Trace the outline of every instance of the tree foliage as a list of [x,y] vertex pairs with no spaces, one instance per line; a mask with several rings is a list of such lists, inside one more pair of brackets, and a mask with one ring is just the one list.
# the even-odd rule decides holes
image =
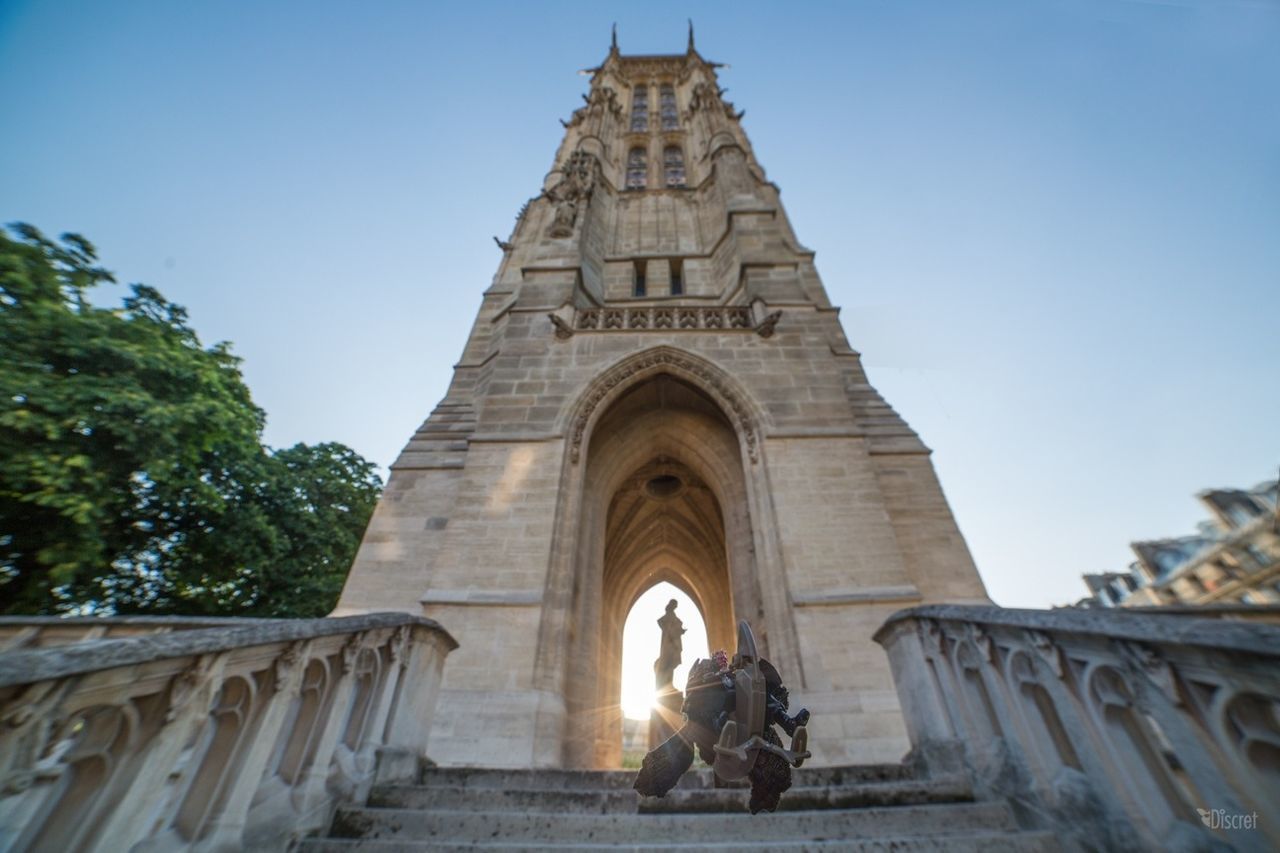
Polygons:
[[330,443],[271,451],[260,443],[265,414],[255,406],[228,345],[202,346],[183,309],[149,287],[135,284],[119,309],[96,307],[88,300],[92,288],[115,279],[97,265],[94,246],[75,234],[55,243],[30,226],[15,225],[12,237],[0,230],[0,613],[114,612],[118,613],[319,616],[332,607],[382,485],[373,465],[342,444]]

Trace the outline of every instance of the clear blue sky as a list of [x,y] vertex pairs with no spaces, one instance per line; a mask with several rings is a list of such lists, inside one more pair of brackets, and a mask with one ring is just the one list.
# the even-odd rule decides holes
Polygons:
[[1270,0],[958,2],[552,4],[45,2],[0,1],[0,219],[88,235],[123,281],[146,281],[186,307],[205,341],[232,340],[257,401],[269,414],[269,444],[341,440],[385,467],[442,394],[499,255],[490,235],[507,236],[519,206],[537,191],[586,79],[575,72],[602,59],[615,19],[624,52],[680,52],[691,15],[703,55],[732,65],[721,76],[783,200],[877,386],[929,443],[946,492],[997,603],[1041,607],[1081,596],[1080,572],[1124,569],[1130,540],[1189,532],[1203,513],[1192,494],[1205,486],[1250,485],[1275,473],[1280,446],[1280,6]]

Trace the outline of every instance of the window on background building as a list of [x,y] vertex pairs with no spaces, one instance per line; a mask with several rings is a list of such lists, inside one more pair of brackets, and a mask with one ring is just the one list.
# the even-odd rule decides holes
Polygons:
[[626,189],[645,189],[647,182],[647,158],[645,150],[639,146],[631,150],[628,156],[626,178]]
[[678,129],[679,123],[675,94],[672,84],[663,84],[660,88],[660,107],[661,125],[663,130],[673,130]]
[[646,288],[645,261],[641,260],[634,263],[633,278],[633,296],[638,297],[642,297],[646,296]]
[[1241,501],[1230,506],[1227,511],[1227,514],[1232,523],[1237,527],[1242,527],[1247,525],[1256,517],[1261,514],[1255,505],[1251,501],[1247,502]]
[[685,174],[685,169],[682,151],[679,146],[672,145],[665,148],[663,157],[665,181],[666,187],[682,187],[686,185]]
[[684,289],[682,263],[680,259],[670,259],[670,292],[672,296],[676,296],[683,295]]
[[634,86],[631,121],[631,130],[638,132],[646,131],[648,127],[649,108],[648,103],[648,89],[647,85]]
[[1258,568],[1265,568],[1274,562],[1267,553],[1257,546],[1252,544],[1244,546],[1244,550],[1257,565]]

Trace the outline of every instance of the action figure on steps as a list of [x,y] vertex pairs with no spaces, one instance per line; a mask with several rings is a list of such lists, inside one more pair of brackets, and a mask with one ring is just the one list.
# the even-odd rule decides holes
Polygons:
[[[693,762],[693,747],[721,780],[751,779],[750,813],[775,810],[781,794],[791,786],[791,767],[799,767],[808,756],[806,727],[810,714],[803,709],[793,717],[788,715],[788,692],[774,666],[757,655],[754,635],[746,621],[739,621],[738,650],[731,662],[725,652],[718,650],[711,660],[697,660],[690,669],[682,711],[686,721],[681,729],[646,755],[633,787],[643,796],[664,796]],[[792,740],[790,750],[784,747],[773,725],[781,727]]]

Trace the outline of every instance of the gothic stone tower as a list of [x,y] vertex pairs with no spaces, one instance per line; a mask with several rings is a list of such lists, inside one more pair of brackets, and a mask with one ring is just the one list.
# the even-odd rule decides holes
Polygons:
[[813,710],[813,763],[898,760],[908,746],[887,662],[870,636],[896,609],[926,602],[989,602],[937,480],[925,445],[871,386],[831,307],[809,251],[798,239],[740,124],[742,114],[721,98],[714,64],[697,54],[691,37],[685,54],[623,56],[615,44],[593,76],[586,104],[573,114],[541,194],[522,211],[447,393],[398,457],[335,612],[401,610],[435,617],[461,642],[446,667],[429,752],[442,765],[617,767],[621,752],[620,669],[623,621],[639,594],[663,579],[686,591],[705,615],[711,648],[733,648],[735,619],[747,618],[799,701]]

